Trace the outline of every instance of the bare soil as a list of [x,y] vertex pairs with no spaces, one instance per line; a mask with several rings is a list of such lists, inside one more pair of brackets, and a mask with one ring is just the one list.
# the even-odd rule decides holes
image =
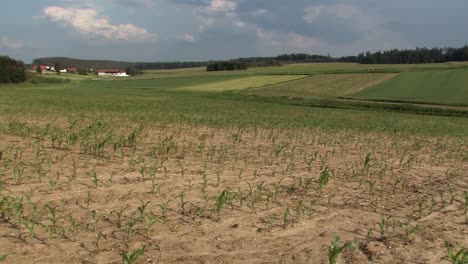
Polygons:
[[[132,145],[128,141],[129,136],[138,126],[129,122],[125,125],[105,124],[97,128],[96,138],[102,139],[111,130],[115,137],[98,153],[91,153],[85,144],[98,141],[77,132],[77,142],[67,144],[65,139],[72,138],[71,131],[80,131],[91,124],[82,121],[69,130],[66,123],[58,122],[57,135],[42,122],[31,122],[27,125],[0,133],[0,180],[1,184],[0,255],[7,254],[6,263],[122,263],[120,253],[146,246],[144,254],[137,259],[137,263],[328,263],[328,249],[334,236],[339,236],[342,242],[356,241],[356,248],[345,251],[340,257],[340,263],[449,263],[445,243],[468,247],[464,191],[468,189],[467,157],[468,149],[464,139],[424,137],[407,135],[307,129],[251,128],[219,128],[180,124],[153,124],[145,126]],[[127,147],[116,144],[119,135],[124,135]],[[382,219],[387,220],[385,227],[379,228]]]

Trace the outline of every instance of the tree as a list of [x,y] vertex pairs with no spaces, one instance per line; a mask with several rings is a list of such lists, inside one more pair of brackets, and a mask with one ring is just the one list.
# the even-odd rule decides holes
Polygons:
[[133,66],[130,66],[126,68],[126,74],[129,75],[133,76],[139,74],[143,74],[143,71],[138,69],[137,68]]
[[54,64],[54,68],[58,76],[59,75],[62,73],[60,71],[62,67],[60,62],[55,62]]
[[24,82],[26,79],[26,70],[25,66],[23,62],[12,59],[6,56],[0,56],[0,84],[13,83],[17,83]]

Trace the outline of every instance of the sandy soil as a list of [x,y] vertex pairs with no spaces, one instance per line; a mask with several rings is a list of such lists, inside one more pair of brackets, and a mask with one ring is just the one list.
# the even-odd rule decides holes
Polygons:
[[[202,127],[183,124],[148,124],[136,137],[135,145],[127,140],[137,125],[116,126],[104,124],[97,128],[98,133],[85,137],[82,129],[88,125],[84,122],[67,131],[66,124],[61,125],[64,131],[47,129],[44,123],[13,128],[0,135],[0,177],[1,187],[0,255],[7,254],[6,263],[122,263],[120,253],[146,246],[144,254],[137,259],[137,263],[328,263],[328,249],[334,236],[339,236],[342,242],[356,241],[356,248],[345,251],[340,257],[340,263],[449,263],[445,246],[446,241],[468,247],[464,191],[468,189],[468,175],[466,165],[468,149],[464,139],[420,137],[346,131],[323,131],[315,129],[221,128]],[[112,143],[107,143],[100,153],[91,153],[92,143],[104,139],[110,130],[114,136]],[[77,142],[67,144],[66,139],[73,141],[72,131],[77,132]],[[124,134],[124,146],[114,143]],[[385,227],[380,228],[383,219],[387,220]]]

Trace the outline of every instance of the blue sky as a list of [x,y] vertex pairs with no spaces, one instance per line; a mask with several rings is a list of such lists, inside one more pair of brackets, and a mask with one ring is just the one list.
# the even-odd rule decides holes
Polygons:
[[468,1],[463,0],[251,0],[48,0],[17,0],[4,2],[0,11],[0,55],[6,55],[28,62],[37,57],[62,56],[86,59],[104,59],[138,61],[162,61],[223,59],[254,56],[272,56],[284,53],[301,52],[317,54],[330,54],[334,56],[355,55],[361,51],[398,48],[462,46],[468,43],[468,34],[466,30]]

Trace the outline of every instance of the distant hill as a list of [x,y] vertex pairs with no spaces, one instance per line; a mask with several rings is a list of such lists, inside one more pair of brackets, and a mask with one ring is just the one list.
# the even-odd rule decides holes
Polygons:
[[52,66],[56,63],[58,63],[64,68],[73,67],[85,69],[91,69],[89,68],[98,69],[105,69],[109,68],[113,69],[116,68],[120,68],[124,69],[135,64],[136,63],[118,61],[104,60],[85,60],[63,57],[47,57],[43,58],[34,59],[32,65],[47,65]]
[[183,62],[185,61],[165,62],[133,62],[104,60],[85,60],[63,57],[47,57],[34,59],[32,65],[53,65],[58,62],[63,68],[74,67],[85,69],[102,69],[106,68],[115,69],[117,68],[122,69],[129,67],[133,67],[139,70],[170,69],[201,67],[205,67],[211,64],[216,63],[231,62],[244,63],[249,67],[256,67],[273,66],[295,62],[324,62],[347,61],[354,62],[357,57],[344,57],[339,59],[321,55],[295,54],[286,54],[273,57],[257,57],[239,58],[230,60]]

